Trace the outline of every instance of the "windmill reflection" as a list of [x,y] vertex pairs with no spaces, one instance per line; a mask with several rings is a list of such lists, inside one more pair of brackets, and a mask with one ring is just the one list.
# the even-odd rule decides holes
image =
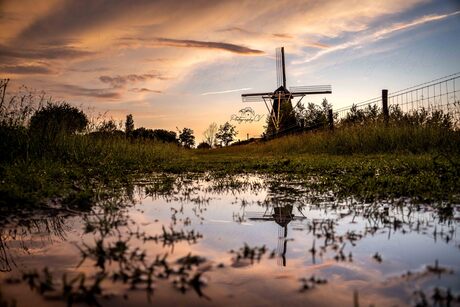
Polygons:
[[265,212],[261,215],[257,214],[257,213],[249,217],[249,220],[258,221],[273,221],[279,225],[278,234],[277,254],[278,258],[278,264],[286,267],[286,254],[287,250],[288,234],[288,225],[291,221],[296,220],[303,220],[307,218],[303,215],[301,209],[297,208],[302,215],[303,216],[298,216],[294,215],[293,210],[293,206],[290,204],[278,204],[266,208]]

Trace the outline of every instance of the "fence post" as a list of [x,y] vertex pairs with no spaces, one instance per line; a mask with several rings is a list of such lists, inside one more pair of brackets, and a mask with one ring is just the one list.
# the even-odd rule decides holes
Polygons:
[[334,129],[334,125],[333,110],[330,108],[328,111],[328,118],[329,126],[330,130],[333,130]]
[[382,89],[382,110],[383,112],[384,122],[387,126],[388,125],[389,119],[388,99],[388,90],[386,89]]

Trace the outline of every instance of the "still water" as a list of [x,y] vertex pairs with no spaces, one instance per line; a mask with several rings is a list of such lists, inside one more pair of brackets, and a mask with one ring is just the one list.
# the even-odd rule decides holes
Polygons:
[[409,198],[368,202],[350,197],[339,199],[332,192],[311,190],[307,180],[277,176],[244,175],[236,177],[215,178],[204,175],[190,175],[184,176],[158,175],[116,191],[102,191],[99,202],[85,208],[61,210],[54,200],[49,205],[57,209],[3,216],[0,226],[0,304],[16,302],[18,306],[60,306],[68,304],[114,306],[171,305],[186,306],[226,305],[257,306],[281,305],[300,306],[369,306],[460,305],[460,240],[459,236],[460,206],[443,204],[442,211],[429,204],[412,204]]

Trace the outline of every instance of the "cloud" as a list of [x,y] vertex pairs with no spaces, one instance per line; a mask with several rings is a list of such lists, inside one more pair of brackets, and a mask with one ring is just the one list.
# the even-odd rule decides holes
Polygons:
[[154,93],[162,93],[162,91],[158,90],[153,90],[146,88],[133,88],[129,89],[129,91],[139,93],[143,93],[147,92]]
[[376,32],[372,35],[375,39],[380,39],[394,32],[403,30],[427,23],[440,20],[456,15],[460,14],[460,11],[457,11],[449,14],[429,15],[425,16],[416,19],[409,22],[403,23],[398,23],[394,24],[389,27],[380,30]]
[[114,88],[118,88],[123,87],[127,84],[129,83],[144,82],[153,79],[164,80],[168,79],[159,74],[144,74],[140,75],[132,74],[128,74],[130,75],[125,75],[123,76],[119,75],[111,77],[111,76],[104,75],[99,77],[99,80],[104,83],[109,84]]
[[234,89],[221,91],[209,92],[202,93],[201,95],[205,96],[206,95],[210,95],[223,94],[242,91],[249,90],[253,89],[251,88],[240,88],[238,89]]
[[232,32],[242,34],[246,36],[256,36],[268,38],[288,39],[292,39],[295,38],[291,35],[286,33],[276,33],[268,34],[263,32],[251,31],[247,29],[245,29],[241,27],[231,26],[233,27],[222,28],[224,29],[217,30],[217,32]]
[[55,84],[52,88],[56,91],[62,93],[74,96],[83,96],[97,98],[113,99],[117,99],[121,97],[120,93],[111,89],[106,89],[88,88],[75,85],[67,84]]
[[332,47],[330,45],[317,42],[305,42],[303,45],[307,47],[321,49],[328,49]]
[[222,29],[216,31],[219,32],[237,32],[246,35],[260,35],[261,33],[242,28],[243,27],[231,26],[233,27],[229,27]]
[[293,36],[285,33],[275,33],[271,35],[276,38],[291,39],[293,38]]
[[73,47],[63,46],[38,46],[32,49],[31,48],[9,47],[4,45],[0,45],[0,58],[3,62],[10,61],[17,61],[18,59],[37,60],[47,60],[68,59],[72,59],[86,57],[94,54],[94,52],[83,50],[78,49]]
[[102,0],[98,1],[86,0],[70,0],[68,1],[60,2],[53,5],[53,8],[48,11],[34,20],[17,35],[16,42],[26,42],[33,43],[47,41],[50,39],[60,39],[66,37],[74,36],[93,28],[101,27],[128,14],[134,14],[142,8],[142,6],[148,5],[148,1],[140,0],[127,2],[123,0]]
[[264,52],[260,50],[253,49],[243,46],[229,43],[208,41],[187,40],[164,38],[156,38],[155,41],[161,45],[175,47],[196,48],[219,49],[238,54],[257,55],[264,54]]
[[108,67],[95,67],[93,68],[69,68],[68,71],[75,72],[81,72],[85,73],[92,72],[101,72],[110,70],[110,68]]
[[425,24],[431,22],[440,20],[456,15],[460,14],[460,10],[449,14],[431,15],[420,17],[414,20],[408,22],[402,23],[396,23],[384,28],[362,36],[358,36],[358,37],[349,41],[333,46],[329,46],[323,50],[319,51],[314,55],[309,57],[302,61],[296,61],[292,63],[305,63],[312,62],[327,54],[342,50],[349,48],[362,46],[383,39],[396,32],[397,32],[413,28],[417,26]]
[[0,65],[0,72],[6,73],[17,74],[53,74],[56,72],[47,66],[41,65]]

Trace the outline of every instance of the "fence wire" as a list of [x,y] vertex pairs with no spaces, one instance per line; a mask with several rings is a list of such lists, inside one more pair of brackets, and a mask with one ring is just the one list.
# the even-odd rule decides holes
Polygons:
[[[398,106],[403,112],[410,113],[423,109],[430,113],[437,111],[441,111],[446,114],[450,114],[457,126],[460,122],[460,72],[404,89],[394,92],[388,93],[388,106]],[[382,97],[377,97],[350,106],[344,107],[334,111],[337,115],[337,119],[341,119],[346,117],[352,107],[358,110],[362,110],[370,107],[376,106],[381,109],[382,107]]]

